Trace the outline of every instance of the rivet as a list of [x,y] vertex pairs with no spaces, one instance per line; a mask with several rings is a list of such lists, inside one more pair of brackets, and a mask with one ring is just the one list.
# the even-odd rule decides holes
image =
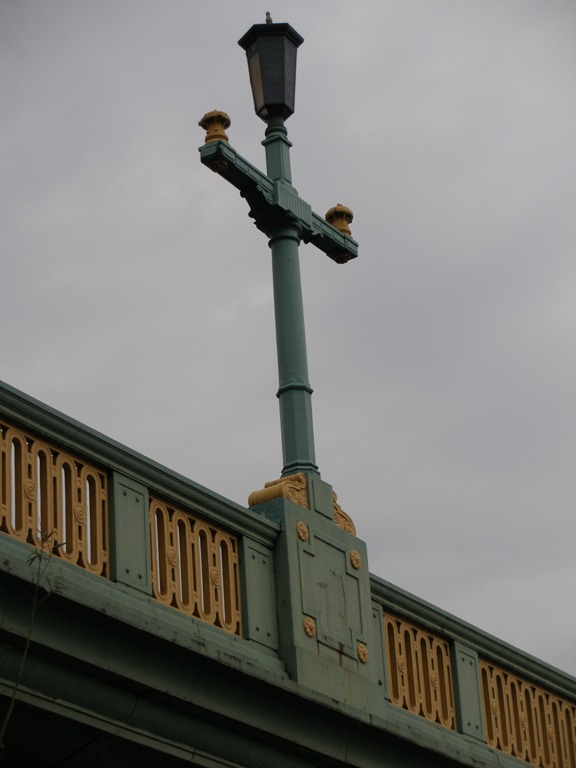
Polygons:
[[302,521],[298,521],[296,525],[297,534],[299,539],[304,542],[308,541],[309,537],[309,530],[307,524]]
[[353,568],[357,570],[361,569],[362,561],[361,556],[359,552],[353,549],[350,553],[350,561]]
[[305,617],[303,622],[304,630],[307,636],[313,638],[316,634],[316,622],[310,617]]
[[360,662],[364,664],[367,663],[369,656],[368,650],[365,644],[362,643],[358,643],[357,648],[357,655]]

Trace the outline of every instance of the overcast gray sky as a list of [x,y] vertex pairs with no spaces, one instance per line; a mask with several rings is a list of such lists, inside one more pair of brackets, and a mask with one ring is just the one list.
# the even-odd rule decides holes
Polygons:
[[369,547],[371,571],[564,670],[576,674],[576,414],[575,410],[576,6],[572,0],[295,0],[288,2],[158,0],[1,0],[0,17],[1,373],[2,380],[239,503],[282,471],[270,263],[266,238],[254,228],[238,192],[200,164],[197,150],[205,136],[196,123],[209,109],[223,109],[231,116],[230,141],[249,161],[264,169],[263,124],[253,113],[245,56],[236,41],[269,10],[275,21],[289,21],[306,39],[299,51],[296,113],[289,119],[294,186],[320,215],[337,202],[352,207],[360,257],[339,267],[310,245],[300,248],[318,464]]

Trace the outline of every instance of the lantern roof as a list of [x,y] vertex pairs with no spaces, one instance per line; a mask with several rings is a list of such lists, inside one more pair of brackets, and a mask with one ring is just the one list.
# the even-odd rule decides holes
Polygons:
[[262,24],[254,24],[242,37],[238,43],[243,49],[247,51],[256,39],[261,36],[282,35],[287,37],[298,47],[304,42],[304,38],[288,23],[266,23]]

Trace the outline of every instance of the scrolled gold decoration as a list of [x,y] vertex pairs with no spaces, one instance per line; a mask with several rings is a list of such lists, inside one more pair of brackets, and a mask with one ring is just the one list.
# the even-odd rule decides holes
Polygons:
[[353,568],[357,570],[361,569],[362,563],[362,559],[360,553],[356,550],[352,550],[350,553],[350,561]]
[[221,582],[221,577],[220,572],[217,567],[212,567],[210,571],[210,578],[212,582],[215,586],[220,586]]
[[356,535],[356,529],[352,520],[348,514],[344,512],[338,503],[336,494],[334,491],[333,495],[334,521],[336,526],[353,535]]
[[317,629],[316,628],[316,623],[314,619],[310,617],[305,617],[303,623],[304,630],[306,635],[311,638],[315,637]]
[[364,664],[368,662],[369,657],[369,653],[367,647],[364,643],[358,643],[357,648],[357,655],[360,662]]
[[285,498],[307,509],[309,508],[308,501],[306,477],[304,473],[298,473],[296,474],[287,476],[266,483],[263,489],[251,493],[248,500],[248,505],[251,507],[279,498]]
[[304,542],[308,541],[309,537],[309,530],[307,524],[302,521],[298,521],[296,525],[297,534],[299,539]]
[[36,494],[36,488],[34,482],[31,480],[26,480],[23,485],[24,493],[29,500],[34,501]]
[[167,552],[167,558],[170,565],[174,567],[178,565],[178,560],[179,560],[177,551],[173,548],[169,548]]
[[74,508],[73,513],[74,518],[78,523],[82,525],[86,520],[86,512],[84,508],[80,505],[76,505]]

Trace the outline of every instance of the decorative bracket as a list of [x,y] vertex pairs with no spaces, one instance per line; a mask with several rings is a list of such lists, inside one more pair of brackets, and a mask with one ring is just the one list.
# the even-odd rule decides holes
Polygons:
[[[303,473],[292,474],[266,483],[263,489],[252,492],[248,500],[248,506],[251,507],[280,498],[285,498],[297,504],[306,509],[310,509],[308,494],[307,476]],[[337,527],[355,536],[356,529],[351,517],[338,505],[336,493],[333,493],[333,520]]]
[[306,477],[304,473],[298,473],[265,483],[264,488],[251,493],[248,500],[248,505],[252,507],[262,503],[268,502],[278,498],[285,498],[309,510]]

